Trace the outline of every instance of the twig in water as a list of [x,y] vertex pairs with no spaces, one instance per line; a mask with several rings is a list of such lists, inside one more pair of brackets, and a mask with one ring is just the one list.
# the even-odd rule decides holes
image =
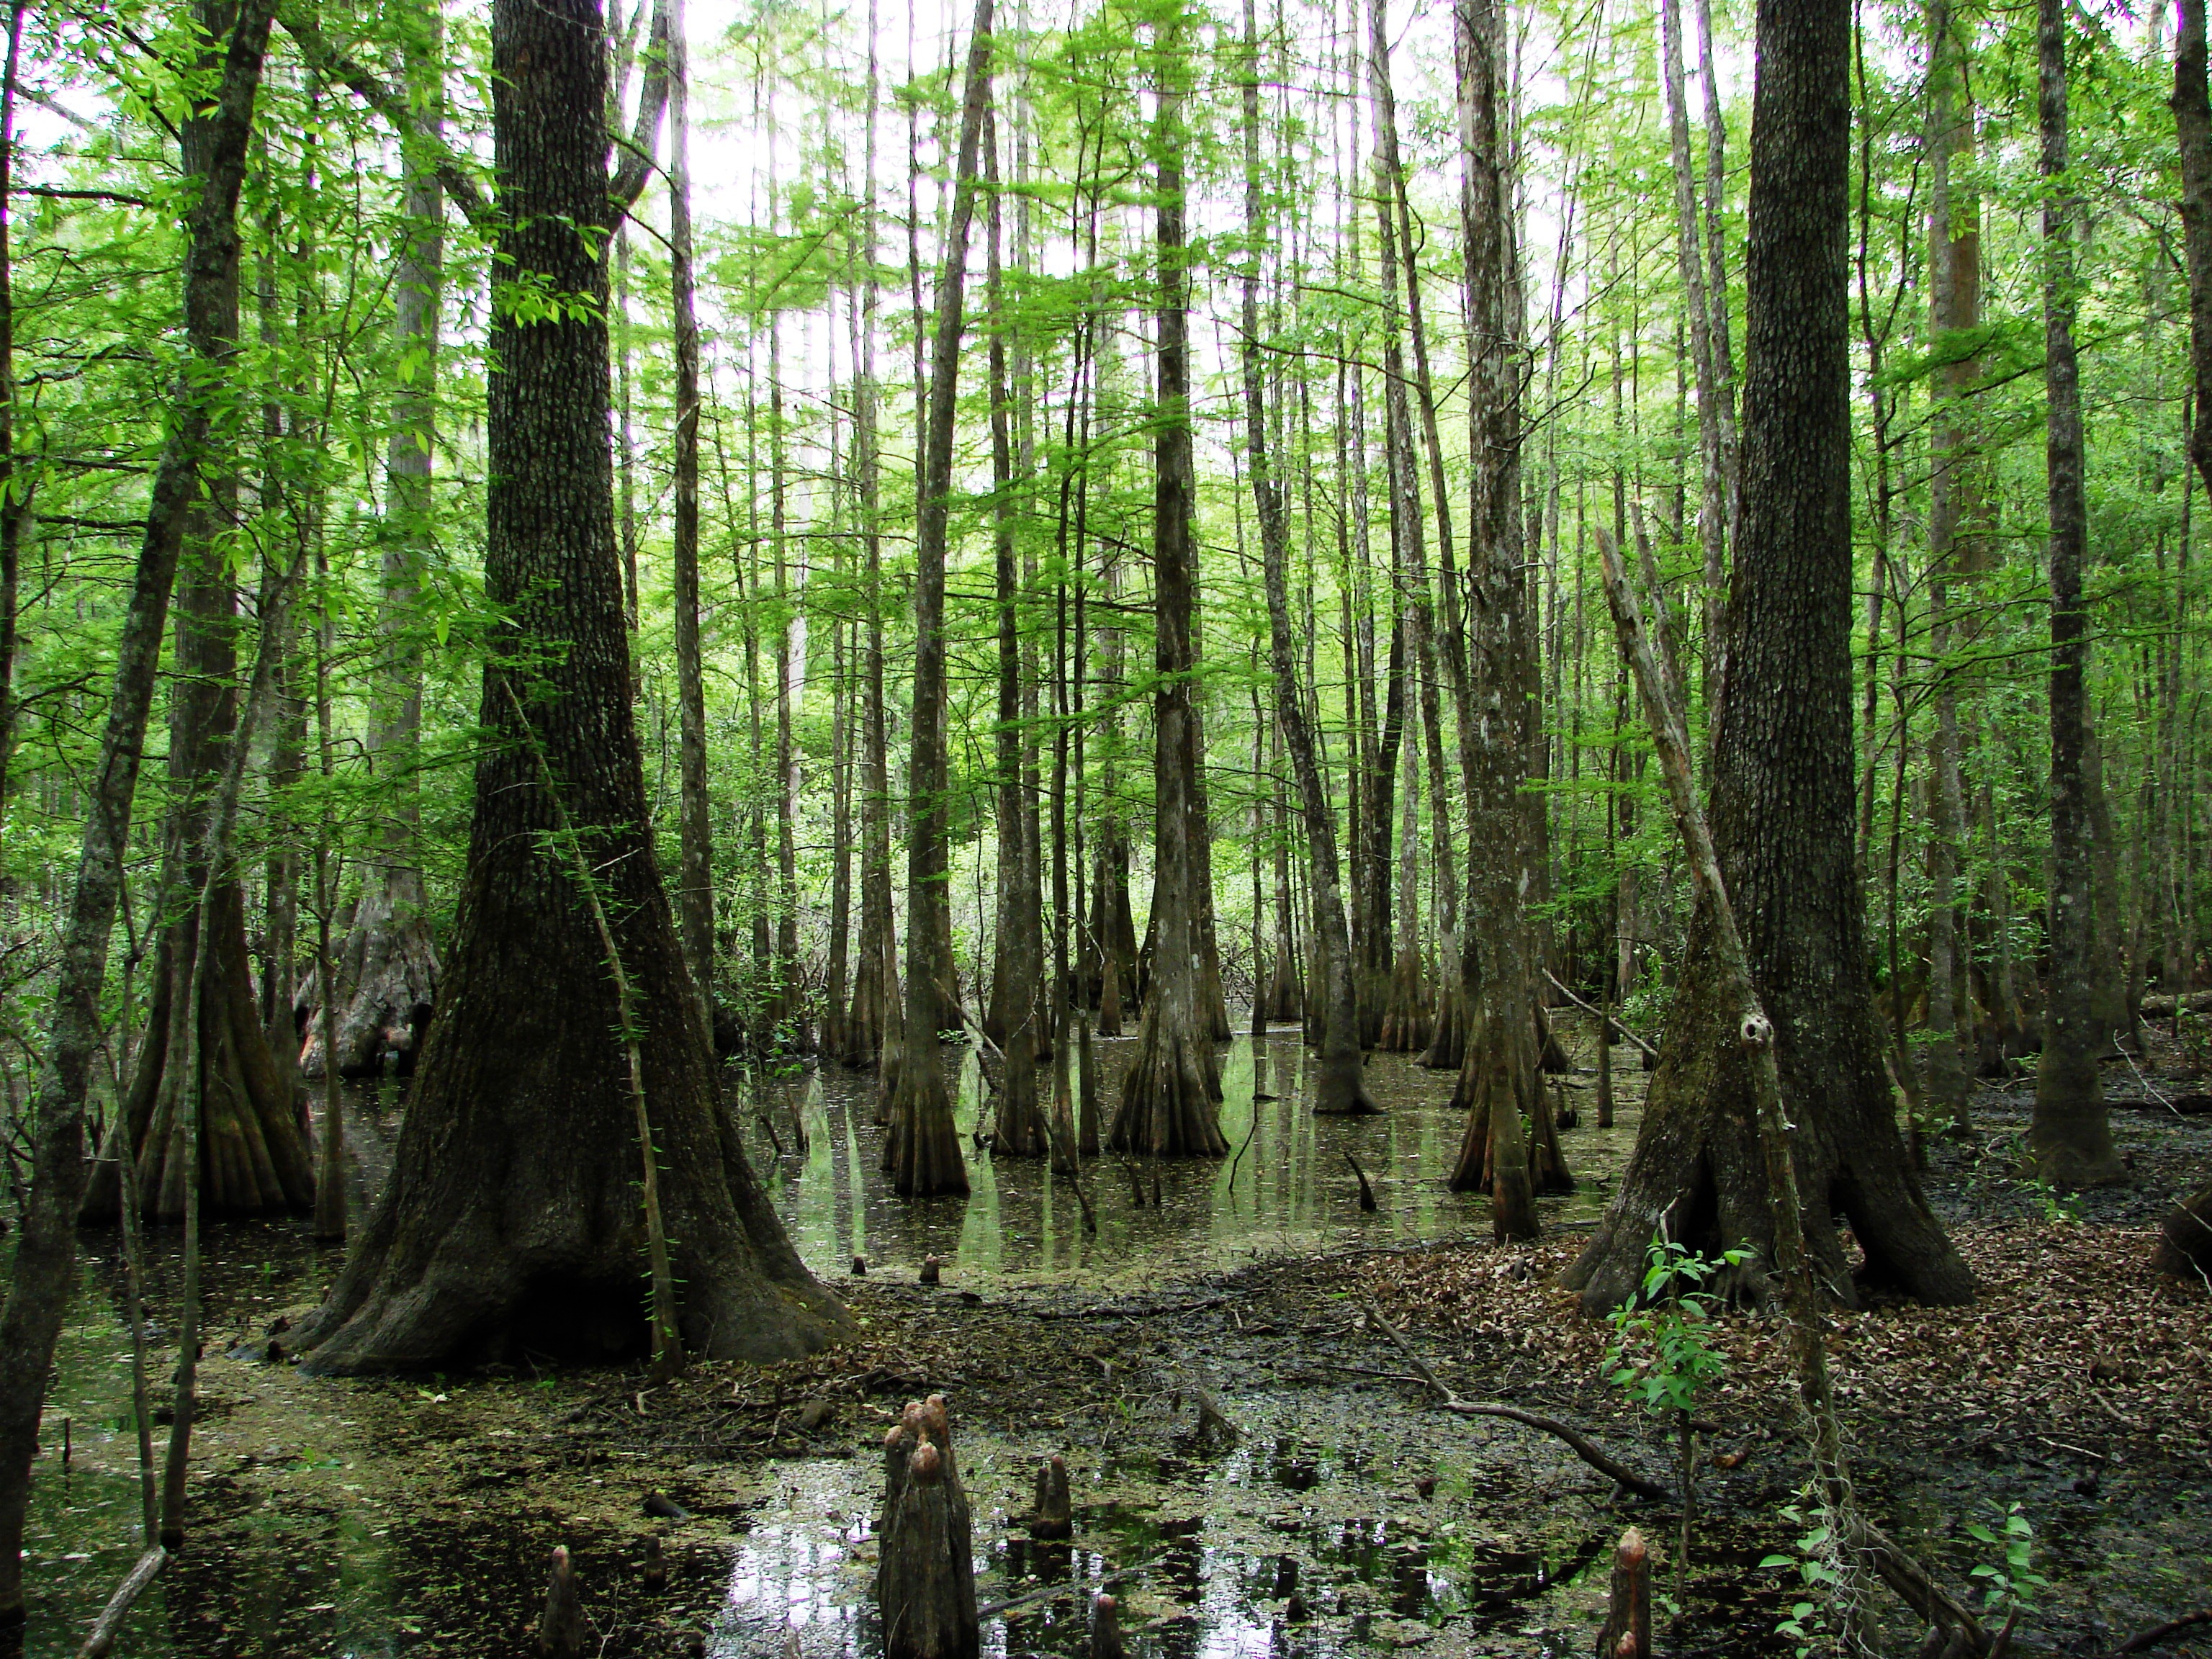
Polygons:
[[978,1619],[998,1616],[1016,1608],[1044,1601],[1093,1593],[1112,1584],[1118,1583],[1164,1563],[1170,1558],[1164,1553],[1131,1567],[1117,1571],[1088,1584],[1065,1583],[1048,1586],[1005,1601],[983,1605],[976,1609]]

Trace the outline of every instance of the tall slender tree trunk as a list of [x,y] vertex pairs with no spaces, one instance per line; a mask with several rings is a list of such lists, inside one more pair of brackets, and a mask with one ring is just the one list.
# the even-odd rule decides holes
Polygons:
[[[426,155],[409,174],[405,201],[405,232],[393,273],[393,338],[399,356],[416,365],[393,396],[392,431],[386,453],[386,524],[380,574],[380,650],[366,738],[370,765],[390,795],[336,976],[344,1002],[332,1029],[332,1052],[341,1076],[370,1075],[386,1051],[399,1051],[405,1066],[413,1066],[435,1005],[440,967],[421,866],[419,770],[423,668],[420,608],[422,589],[439,550],[433,493],[443,282],[444,193],[434,162]],[[443,147],[443,23],[435,5],[410,9],[404,47],[408,102],[426,149]],[[329,1060],[314,1037],[325,1024],[318,1010],[308,1023],[317,1073]]]
[[680,938],[705,1024],[712,1031],[715,972],[715,909],[713,870],[712,802],[709,795],[701,622],[699,471],[700,357],[690,194],[688,41],[683,0],[659,0],[655,32],[665,61],[668,87],[670,259],[674,344],[675,444],[672,562],[679,714],[679,845],[678,910]]
[[[855,333],[853,453],[858,491],[865,616],[861,656],[861,895],[859,955],[853,1000],[844,1029],[846,1060],[857,1066],[877,1064],[900,1007],[892,890],[888,722],[884,679],[880,483],[876,418],[875,339],[880,289],[875,275],[877,246],[874,121],[866,122],[865,188],[855,263],[863,273]],[[878,70],[874,45],[876,7],[871,0],[868,107],[876,107]]]
[[1261,539],[1276,719],[1297,782],[1314,877],[1312,919],[1320,1020],[1320,1060],[1312,1109],[1323,1113],[1370,1113],[1379,1109],[1364,1087],[1354,961],[1341,890],[1334,819],[1304,708],[1288,599],[1289,523],[1269,447],[1258,293],[1260,250],[1269,243],[1259,146],[1260,109],[1257,30],[1253,0],[1245,0],[1245,61],[1243,85],[1246,228],[1250,251],[1242,279],[1242,365],[1248,466]]
[[988,352],[999,673],[995,754],[998,773],[998,928],[991,1006],[1000,1015],[1005,1067],[999,1094],[994,1152],[1040,1157],[1048,1151],[1048,1136],[1039,1094],[1037,1069],[1042,1044],[1037,1017],[1042,992],[1042,938],[1030,793],[1024,780],[1023,669],[1013,490],[1015,486],[1007,368],[1007,336],[1012,325],[1005,299],[1000,254],[1002,228],[994,112],[986,111],[984,143],[990,182],[987,276],[991,329]]
[[[1957,1040],[1962,980],[1956,897],[1963,810],[1956,685],[1948,660],[1956,634],[1950,601],[1966,483],[1960,400],[1971,384],[1972,367],[1948,365],[1938,372],[1936,407],[1931,422],[1929,538],[1932,647],[1936,657],[1928,860],[1929,886],[1928,1027],[1924,1084],[1929,1107],[1948,1116],[1956,1133],[1972,1132],[1966,1079]],[[1929,260],[1931,329],[1938,335],[1972,325],[1979,271],[1960,266],[1978,258],[1978,228],[1960,236],[1960,202],[1954,198],[1957,160],[1971,149],[1972,117],[1958,112],[1962,50],[1950,0],[1931,0],[1927,14],[1930,58],[1928,118],[1930,188]],[[1966,205],[1978,218],[1978,206],[1969,195]]]
[[[1678,272],[1681,283],[1697,393],[1702,482],[1698,529],[1703,562],[1703,594],[1705,696],[1709,719],[1717,716],[1723,693],[1725,657],[1725,560],[1728,487],[1723,445],[1723,420],[1711,324],[1714,298],[1709,295],[1698,243],[1696,176],[1691,151],[1682,49],[1681,0],[1661,0],[1663,76],[1673,166]],[[1717,299],[1725,305],[1724,291]]]
[[2104,1041],[2094,1019],[2095,915],[2089,769],[2093,763],[2085,687],[2089,615],[2081,585],[2087,544],[2082,434],[2073,327],[2077,306],[2073,244],[2076,204],[2064,181],[2068,163],[2067,26],[2062,0],[2039,0],[2038,32],[2039,163],[2046,190],[2043,222],[2051,663],[2048,694],[2051,759],[2051,875],[2047,927],[2051,963],[2043,1046],[2028,1139],[2036,1169],[2044,1178],[2067,1187],[2117,1182],[2126,1171],[2113,1146],[2096,1059]]
[[[275,1061],[254,996],[246,943],[245,895],[235,870],[222,871],[212,886],[200,865],[218,782],[236,736],[238,598],[222,538],[237,517],[238,476],[228,466],[202,473],[203,495],[188,518],[176,611],[178,685],[172,697],[168,773],[172,787],[161,890],[172,910],[159,939],[153,1000],[123,1116],[126,1136],[95,1174],[86,1206],[87,1219],[112,1220],[119,1203],[119,1181],[112,1160],[125,1149],[137,1160],[137,1185],[147,1215],[162,1220],[184,1218],[191,1147],[198,1147],[202,1212],[212,1216],[309,1207],[314,1188],[291,1076]],[[227,246],[215,328],[223,342],[235,342],[240,325],[240,246],[234,234]],[[204,151],[227,140],[211,113],[184,127],[185,170],[204,178],[213,171]],[[220,39],[231,22],[228,7],[203,11],[210,38]],[[186,1019],[191,1008],[200,1012],[196,1030]]]
[[[1462,966],[1472,1022],[1455,1100],[1469,1115],[1449,1184],[1492,1194],[1494,1232],[1500,1240],[1534,1238],[1538,1231],[1531,1150],[1555,1154],[1538,1049],[1535,940],[1524,903],[1534,884],[1534,849],[1522,790],[1531,769],[1534,640],[1523,570],[1520,482],[1520,291],[1506,131],[1510,92],[1504,13],[1493,0],[1455,0],[1455,55],[1462,168],[1462,223],[1473,367],[1470,380],[1471,500],[1466,624],[1449,617],[1460,719],[1460,748],[1468,796],[1469,924]],[[1565,1180],[1562,1167],[1545,1171],[1547,1186]],[[1523,1135],[1523,1120],[1538,1128],[1533,1142]]]
[[273,8],[261,0],[242,0],[228,29],[216,97],[193,116],[203,136],[190,154],[198,173],[185,267],[183,309],[193,362],[179,377],[171,397],[168,431],[151,485],[147,519],[118,647],[117,665],[60,950],[31,1125],[34,1153],[4,1308],[0,1308],[0,1630],[21,1626],[26,1616],[21,1552],[33,1463],[57,1342],[77,1282],[79,1266],[75,1224],[85,1188],[84,1121],[92,1062],[102,1042],[101,1002],[141,758],[159,669],[167,614],[203,465],[231,450],[233,434],[216,429],[232,401],[222,386],[235,348],[238,235],[236,213]]
[[935,1045],[935,1033],[956,1006],[949,954],[940,947],[939,911],[950,918],[944,590],[953,472],[953,444],[967,252],[976,192],[979,151],[991,80],[993,0],[977,0],[969,46],[951,212],[944,241],[932,360],[915,588],[915,650],[908,808],[908,894],[905,1004],[899,1061],[890,1084],[884,1164],[896,1191],[907,1198],[969,1191],[969,1183],[952,1122],[951,1099]]
[[1150,137],[1157,192],[1157,401],[1154,495],[1156,872],[1152,924],[1158,940],[1133,1058],[1108,1139],[1115,1148],[1153,1156],[1224,1155],[1229,1147],[1218,1121],[1219,1083],[1206,981],[1205,911],[1209,904],[1203,799],[1199,792],[1200,756],[1195,691],[1194,484],[1187,334],[1188,280],[1183,149],[1189,139],[1183,112],[1190,74],[1186,19],[1179,1],[1157,24],[1153,46],[1158,105]]
[[[1462,1064],[1468,1014],[1460,951],[1459,874],[1451,829],[1449,778],[1445,758],[1435,620],[1425,539],[1417,527],[1405,542],[1406,619],[1431,798],[1431,861],[1436,872],[1437,967],[1430,1034],[1421,1065],[1456,1072]],[[1396,255],[1402,266],[1407,329],[1413,356],[1413,381],[1441,557],[1448,568],[1453,564],[1451,512],[1424,319],[1418,247],[1399,144],[1387,30],[1380,0],[1370,0],[1369,70],[1375,104],[1378,159],[1395,210]]]

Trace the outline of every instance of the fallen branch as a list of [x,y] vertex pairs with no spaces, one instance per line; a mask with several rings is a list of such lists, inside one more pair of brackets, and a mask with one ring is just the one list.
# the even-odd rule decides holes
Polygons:
[[1042,1601],[1091,1593],[1126,1580],[1164,1563],[1170,1558],[1164,1553],[1130,1567],[1117,1571],[1088,1584],[1066,1583],[1045,1587],[1005,1601],[984,1605],[976,1609],[979,1620],[1000,1615],[1017,1608]]
[[161,1570],[168,1558],[168,1551],[157,1545],[146,1550],[116,1589],[78,1650],[78,1659],[100,1659],[112,1650],[133,1604]]
[[2136,1636],[2112,1651],[2112,1659],[2150,1650],[2174,1637],[2193,1628],[2212,1624],[2212,1607],[2207,1607],[2154,1626]]
[[1390,1339],[1423,1380],[1437,1393],[1443,1408],[1460,1415],[1507,1419],[1548,1433],[1568,1445],[1582,1460],[1622,1486],[1655,1502],[1672,1503],[1674,1497],[1667,1487],[1644,1478],[1612,1457],[1588,1437],[1557,1419],[1503,1403],[1468,1401],[1459,1397],[1415,1352],[1406,1338],[1391,1325],[1370,1297],[1364,1301],[1368,1316]]
[[1614,1018],[1610,1018],[1583,999],[1547,969],[1544,974],[1553,985],[1578,1007],[1599,1019],[1602,1026],[1608,1024],[1647,1057],[1656,1061],[1659,1056],[1656,1047],[1640,1036]]
[[1910,1553],[1854,1511],[1850,1541],[1864,1553],[1882,1581],[1927,1624],[1963,1633],[1972,1653],[1989,1653],[1991,1641],[1972,1613],[1936,1582]]

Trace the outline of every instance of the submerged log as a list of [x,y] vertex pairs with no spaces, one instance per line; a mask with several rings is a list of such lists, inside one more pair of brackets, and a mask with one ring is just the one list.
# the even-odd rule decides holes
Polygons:
[[935,1394],[925,1402],[911,1402],[885,1439],[885,1505],[878,1532],[881,1540],[877,1595],[887,1659],[973,1659],[979,1650],[979,1623],[972,1564],[969,1506],[959,1478],[944,1398]]

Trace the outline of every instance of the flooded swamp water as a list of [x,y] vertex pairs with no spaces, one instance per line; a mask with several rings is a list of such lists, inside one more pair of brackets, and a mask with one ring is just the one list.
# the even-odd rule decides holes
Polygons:
[[[219,1352],[319,1295],[339,1264],[290,1222],[210,1229],[210,1340],[187,1549],[135,1612],[122,1651],[145,1656],[525,1655],[554,1543],[570,1547],[601,1654],[880,1659],[871,1596],[882,1431],[907,1398],[946,1392],[975,1517],[979,1597],[986,1605],[1066,1587],[984,1621],[987,1653],[1081,1655],[1088,1589],[1111,1574],[1142,1659],[1587,1654],[1601,1613],[1611,1542],[1631,1522],[1671,1540],[1674,1513],[1630,1501],[1548,1437],[1437,1413],[1352,1292],[1439,1248],[1480,1279],[1528,1295],[1595,1218],[1634,1140],[1643,1082],[1631,1048],[1615,1050],[1620,1121],[1597,1131],[1587,1086],[1565,1147],[1581,1188],[1542,1206],[1553,1243],[1536,1255],[1489,1248],[1487,1204],[1443,1189],[1462,1124],[1447,1108],[1451,1079],[1378,1054],[1369,1067],[1382,1117],[1318,1120],[1303,1105],[1307,1057],[1289,1030],[1260,1046],[1241,1038],[1224,1056],[1224,1127],[1238,1156],[1218,1164],[1085,1167],[1098,1231],[1085,1233],[1073,1195],[1033,1162],[972,1155],[969,1198],[903,1205],[882,1188],[872,1080],[835,1069],[737,1085],[748,1138],[807,1262],[849,1299],[865,1334],[851,1349],[763,1370],[709,1365],[660,1390],[611,1370],[323,1382]],[[2080,1462],[2014,1432],[1911,1447],[1875,1419],[1862,1429],[1866,1489],[1882,1514],[1966,1583],[1959,1522],[1992,1497],[2030,1504],[2052,1592],[2051,1648],[2080,1652],[2099,1623],[2113,1637],[2202,1601],[2212,1519],[2188,1444],[2110,1451],[2100,1502],[2066,1491]],[[109,1240],[96,1238],[49,1414],[29,1535],[30,1656],[67,1655],[136,1553],[138,1501],[119,1272]],[[1716,1405],[1710,1441],[1742,1452],[1736,1468],[1705,1471],[1684,1616],[1662,1645],[1677,1654],[1782,1653],[1783,1576],[1755,1565],[1788,1540],[1796,1444],[1767,1403]],[[1538,1344],[1422,1336],[1413,1338],[1457,1390],[1565,1416],[1653,1475],[1670,1475],[1670,1447],[1584,1367],[1571,1375]],[[1038,1461],[1064,1455],[1076,1486],[1074,1545],[1040,1549],[1022,1527]],[[378,1182],[399,1104],[364,1092],[348,1103],[361,1204]],[[177,1240],[156,1235],[149,1294],[160,1375],[178,1285]],[[1974,1168],[1937,1169],[1946,1211],[1994,1202]],[[1197,1434],[1197,1392],[1213,1393],[1238,1432],[1233,1444]],[[963,1134],[987,1109],[970,1057],[959,1091]],[[1121,1046],[1100,1042],[1097,1058],[1110,1114]],[[647,1587],[647,1538],[662,1539],[668,1582]],[[933,1253],[945,1262],[942,1288],[923,1291],[915,1268]],[[1347,1153],[1364,1170],[1378,1208],[1361,1212]],[[2203,1136],[2167,1155],[2203,1164]],[[657,1493],[684,1516],[647,1513]]]

